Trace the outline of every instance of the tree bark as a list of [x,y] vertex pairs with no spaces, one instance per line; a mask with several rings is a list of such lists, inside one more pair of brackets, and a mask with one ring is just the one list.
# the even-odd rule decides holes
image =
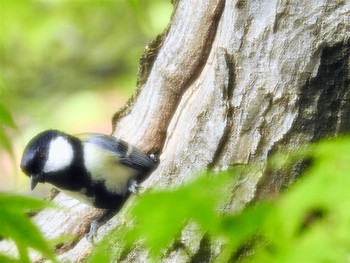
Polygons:
[[[266,169],[266,160],[272,153],[297,148],[326,136],[331,136],[350,131],[350,1],[330,1],[326,0],[308,1],[270,0],[236,1],[213,0],[181,1],[176,2],[171,22],[165,33],[150,45],[142,59],[137,92],[124,109],[116,114],[113,120],[113,135],[129,142],[148,152],[161,152],[159,165],[143,185],[147,188],[165,188],[176,185],[193,177],[197,171],[209,168],[223,170],[230,166],[255,163],[260,169],[239,181],[229,210],[236,211],[252,200],[276,195],[291,183],[303,168],[303,164],[297,164],[293,172],[287,174]],[[91,245],[82,236],[91,220],[83,218],[97,214],[96,210],[77,203],[70,205],[68,201],[63,204],[71,210],[51,220],[54,212],[44,211],[36,216],[36,220],[48,237],[76,231],[81,238],[63,248],[60,260],[83,261],[91,251]],[[192,257],[206,261],[214,259],[221,250],[213,244],[206,244],[206,238],[190,227],[184,231],[183,245],[176,248],[163,259],[168,262],[189,262]],[[128,203],[121,212],[98,232],[102,236],[113,227],[121,224],[124,210],[128,208]],[[147,252],[136,250],[125,256],[126,262],[142,262],[147,256]],[[47,220],[53,221],[49,227],[45,226]],[[59,201],[63,198],[61,194],[55,199]]]

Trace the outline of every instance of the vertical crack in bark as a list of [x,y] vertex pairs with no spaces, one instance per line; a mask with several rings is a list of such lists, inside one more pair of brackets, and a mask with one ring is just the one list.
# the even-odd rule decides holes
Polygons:
[[235,70],[236,66],[236,63],[233,55],[228,53],[229,52],[224,48],[224,59],[226,66],[228,78],[226,87],[223,88],[223,99],[225,102],[227,109],[226,120],[226,124],[225,129],[221,138],[218,144],[217,150],[214,154],[212,161],[208,166],[208,168],[214,168],[221,156],[225,148],[225,147],[229,140],[228,139],[232,132],[232,119],[234,108],[232,104],[232,100],[233,92],[235,86],[236,74]]
[[264,152],[266,144],[268,141],[265,130],[268,130],[268,125],[271,125],[268,123],[266,123],[266,116],[273,106],[273,94],[271,93],[266,93],[268,94],[264,94],[261,98],[261,111],[258,115],[257,113],[256,116],[259,116],[262,120],[258,125],[256,128],[260,135],[260,138],[256,146],[255,151],[252,152],[249,157],[249,163],[253,160],[257,160],[257,158],[259,162],[259,157],[263,157],[263,161],[265,158]]
[[198,77],[201,73],[208,59],[210,53],[212,49],[215,38],[216,35],[219,22],[221,19],[225,4],[225,1],[221,0],[217,5],[217,9],[214,16],[213,17],[212,22],[209,28],[209,32],[206,37],[204,46],[203,51],[200,57],[201,58],[198,62],[198,64],[194,69],[194,70],[191,75],[184,84],[184,87],[182,91],[182,95]]
[[204,67],[206,64],[210,53],[212,49],[215,38],[217,31],[218,25],[222,15],[225,5],[225,1],[220,1],[217,5],[217,11],[216,11],[211,24],[208,31],[207,38],[203,41],[205,42],[203,50],[197,65],[191,73],[190,71],[189,77],[185,81],[180,91],[177,95],[177,103],[173,110],[168,122],[167,127],[175,113],[178,106],[184,93],[187,91],[202,72]]
[[[159,58],[155,60],[147,80],[135,100],[128,105],[128,109],[123,110],[129,113],[118,112],[113,119],[113,134],[116,134],[125,140],[130,141],[146,152],[160,152],[164,145],[167,128],[184,94],[191,86],[201,73],[206,64],[213,45],[214,40],[217,33],[217,28],[223,12],[225,4],[225,0],[218,0],[214,1],[203,1],[200,6],[201,10],[199,10],[201,15],[198,19],[191,21],[186,17],[185,19],[175,14],[166,39],[163,44],[158,54],[153,54]],[[178,9],[183,9],[189,4],[185,2],[179,2]],[[130,125],[131,121],[138,124],[137,129]],[[189,25],[186,21],[194,22]],[[195,9],[192,5],[190,10]],[[180,24],[183,28],[178,28]],[[178,44],[183,42],[184,45]],[[189,29],[191,31],[186,34]]]
[[[172,119],[180,103],[183,94],[187,91],[202,72],[204,67],[206,64],[210,53],[212,49],[220,19],[221,19],[225,4],[225,1],[221,1],[217,4],[216,9],[217,9],[211,23],[207,37],[204,41],[205,42],[203,50],[197,65],[192,72],[185,82],[184,82],[180,92],[176,95],[177,100],[176,104],[173,110],[168,119],[166,126],[167,127]],[[164,139],[161,148],[163,148],[165,141],[165,137]]]

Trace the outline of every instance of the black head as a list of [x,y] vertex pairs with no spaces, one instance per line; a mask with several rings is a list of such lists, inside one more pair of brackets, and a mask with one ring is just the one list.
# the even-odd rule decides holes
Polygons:
[[33,190],[38,182],[50,182],[50,175],[51,173],[63,170],[70,166],[73,160],[74,152],[70,136],[62,132],[55,130],[47,130],[37,135],[29,142],[24,151],[20,165],[22,170],[31,180],[31,189]]

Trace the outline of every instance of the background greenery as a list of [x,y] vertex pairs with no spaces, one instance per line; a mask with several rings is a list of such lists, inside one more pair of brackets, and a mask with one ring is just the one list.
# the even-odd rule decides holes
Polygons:
[[[145,45],[166,27],[171,11],[171,3],[166,0],[125,1],[121,0],[102,1],[66,0],[0,0],[0,190],[28,190],[28,181],[16,168],[25,143],[36,133],[47,128],[58,128],[72,133],[89,131],[110,132],[110,118],[132,92],[135,86],[138,60]],[[172,246],[181,245],[179,237],[184,225],[190,222],[198,227],[205,237],[202,241],[204,247],[210,241],[222,242],[224,249],[217,262],[237,260],[252,262],[347,262],[350,254],[350,198],[349,194],[350,154],[350,139],[342,138],[335,141],[327,141],[299,153],[275,158],[273,166],[283,166],[302,157],[313,158],[313,164],[305,173],[300,181],[276,200],[251,206],[237,214],[222,211],[226,198],[226,186],[235,183],[235,172],[231,171],[218,175],[208,174],[186,185],[165,191],[149,192],[139,197],[129,216],[129,222],[134,222],[136,227],[128,228],[108,236],[100,245],[91,258],[92,263],[118,258],[135,243],[149,250],[155,261]],[[19,256],[17,261],[0,253],[0,262],[29,262],[28,247],[35,249],[48,258],[54,260],[52,246],[42,236],[27,216],[27,212],[47,207],[47,203],[36,199],[9,194],[0,193],[0,238],[12,239],[18,247]],[[124,244],[124,251],[119,250],[120,244]],[[118,239],[118,248],[114,246]]]
[[[344,137],[331,140],[325,140],[312,146],[291,153],[275,156],[270,161],[271,168],[289,170],[288,166],[306,158],[311,161],[311,165],[306,169],[296,183],[289,188],[278,198],[248,205],[243,211],[233,212],[225,208],[230,199],[229,194],[238,182],[238,174],[244,178],[255,167],[249,166],[244,168],[218,173],[207,172],[197,176],[193,181],[173,189],[159,190],[150,190],[137,197],[133,205],[127,212],[125,220],[99,243],[88,262],[116,262],[131,249],[136,246],[149,252],[150,262],[157,262],[173,248],[183,248],[185,254],[187,249],[181,241],[181,233],[186,225],[191,224],[192,228],[190,232],[198,234],[198,239],[202,236],[200,253],[192,256],[193,262],[206,262],[211,254],[211,244],[220,244],[222,251],[212,262],[259,262],[264,263],[279,262],[316,262],[348,262],[350,251],[350,176],[350,137]],[[0,193],[0,238],[12,239],[18,248],[19,256],[3,254],[0,245],[0,262],[30,262],[27,248],[33,248],[49,259],[56,263],[53,249],[65,239],[46,241],[33,223],[27,217],[26,212],[48,207],[47,203],[41,200],[9,194]],[[198,240],[192,240],[194,248],[198,246]]]
[[[236,174],[243,174],[243,179],[252,167],[242,170],[233,170],[217,174],[210,173],[197,177],[194,181],[179,187],[162,191],[150,191],[140,196],[131,209],[125,224],[103,240],[91,258],[91,262],[115,262],[131,248],[136,245],[147,250],[153,262],[159,262],[163,255],[167,255],[169,248],[183,248],[185,254],[188,248],[183,245],[180,237],[183,227],[190,223],[197,226],[199,236],[205,235],[201,241],[201,253],[192,257],[194,262],[207,262],[213,248],[210,244],[221,244],[222,251],[213,262],[234,262],[287,263],[303,262],[314,263],[324,262],[337,263],[349,261],[350,247],[350,137],[325,140],[310,147],[290,153],[276,156],[270,160],[272,169],[280,168],[288,170],[288,166],[305,158],[312,160],[310,167],[302,174],[300,179],[282,194],[279,198],[249,205],[242,211],[234,213],[224,209],[228,197],[237,182]],[[197,242],[189,245],[197,248]],[[186,246],[191,243],[187,238]]]
[[[112,116],[134,91],[139,60],[145,46],[164,30],[169,20],[172,10],[171,0],[0,0],[0,159],[0,190],[18,191],[23,192],[28,190],[27,180],[17,168],[23,148],[30,138],[42,130],[52,128],[63,130],[69,133],[92,132],[110,133]],[[11,161],[15,156],[15,163]]]

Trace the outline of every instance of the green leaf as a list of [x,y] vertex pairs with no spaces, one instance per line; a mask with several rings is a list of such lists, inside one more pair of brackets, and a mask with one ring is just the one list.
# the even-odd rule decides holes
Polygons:
[[262,203],[254,206],[248,207],[241,212],[233,215],[229,215],[221,217],[222,227],[222,234],[228,236],[229,240],[233,241],[236,246],[250,238],[260,230],[266,222],[265,221],[267,217],[275,207],[271,204],[266,203]]
[[18,263],[18,260],[15,259],[4,255],[0,254],[0,262],[5,263]]
[[96,248],[93,252],[88,262],[92,263],[109,262],[117,262],[121,254],[125,248],[126,246],[126,241],[125,243],[126,237],[125,238],[126,234],[125,228],[119,229],[121,228],[117,228],[117,229],[112,230],[110,234],[108,234],[99,244],[98,243]]
[[16,127],[15,122],[14,122],[10,112],[2,105],[0,103],[0,125],[9,127],[15,129],[16,129]]
[[136,225],[134,229],[127,235],[129,243],[134,243],[143,238],[150,249],[151,255],[154,259],[159,255],[165,247],[169,246],[174,239],[179,235],[181,230],[186,222],[191,219],[195,220],[204,231],[216,232],[219,228],[218,211],[219,205],[226,195],[222,190],[228,183],[230,179],[227,174],[222,174],[218,177],[208,176],[200,176],[195,180],[185,185],[172,190],[145,193],[135,205],[132,209],[131,213],[135,217]]
[[4,193],[0,193],[0,236],[7,238],[11,238],[16,244],[21,256],[21,261],[28,261],[27,248],[33,248],[40,252],[48,258],[55,261],[55,257],[53,252],[39,230],[25,214],[25,212],[35,209],[40,209],[48,207],[48,203],[37,199]]
[[21,215],[17,213],[12,213],[8,211],[10,210],[3,209],[0,219],[0,224],[2,227],[0,231],[0,234],[6,238],[10,237],[14,240],[16,244],[20,244],[24,247],[31,247],[37,250],[45,255],[50,258],[52,258],[53,254],[47,243],[40,232],[37,228],[31,221],[30,219],[25,216]]
[[350,180],[350,138],[339,138],[335,140],[326,140],[312,146],[308,156],[312,156],[313,164],[304,174],[301,179],[278,200],[276,210],[269,215],[264,234],[270,242],[269,248],[260,250],[256,255],[255,260],[261,262],[345,262],[350,250],[350,240],[347,235],[350,231],[350,196],[349,192]]
[[[278,165],[278,169],[284,168],[280,164],[289,166],[305,158],[312,159],[312,164],[303,174],[298,181],[278,198],[272,202],[263,201],[234,214],[220,214],[220,208],[227,197],[227,193],[231,191],[233,179],[229,172],[216,174],[216,178],[209,173],[185,185],[169,190],[145,193],[131,209],[132,218],[126,220],[133,227],[118,234],[118,242],[126,242],[130,245],[143,243],[150,250],[150,254],[153,259],[159,257],[180,234],[183,227],[189,220],[196,222],[205,233],[209,235],[211,240],[220,239],[223,243],[221,254],[216,258],[214,262],[230,262],[237,257],[246,262],[346,262],[350,249],[350,240],[348,236],[350,232],[350,138],[339,138],[335,140],[326,140],[301,150],[289,153],[285,156],[281,155],[274,160]],[[115,242],[115,237],[111,236],[108,244],[98,250],[100,254],[111,250],[105,249]],[[241,174],[247,174],[255,169],[250,167]],[[108,258],[113,258],[109,253]],[[134,224],[130,223],[134,219]]]
[[27,212],[33,210],[38,210],[55,206],[51,203],[37,198],[27,196],[11,194],[10,193],[0,192],[0,211],[5,210],[11,210],[17,213],[22,213]]
[[0,147],[2,148],[12,156],[13,156],[13,148],[10,139],[4,132],[4,131],[0,125]]

